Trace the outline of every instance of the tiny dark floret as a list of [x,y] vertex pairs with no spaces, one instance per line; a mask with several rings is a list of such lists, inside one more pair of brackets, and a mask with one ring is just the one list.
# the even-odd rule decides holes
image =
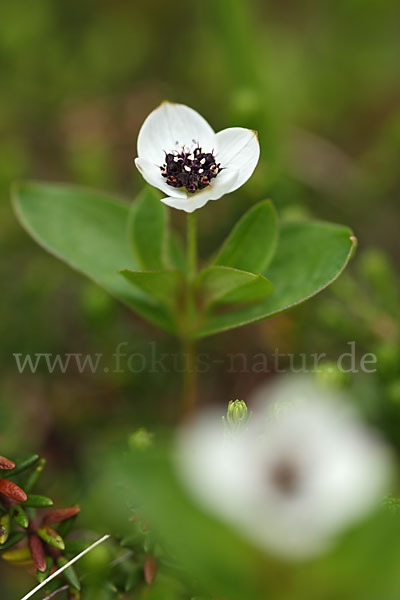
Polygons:
[[185,148],[179,153],[165,153],[165,163],[160,167],[162,176],[166,179],[167,184],[173,187],[178,188],[185,187],[188,192],[192,194],[207,187],[213,178],[215,178],[222,169],[212,153],[203,152],[200,147],[196,147],[193,151],[187,152]]

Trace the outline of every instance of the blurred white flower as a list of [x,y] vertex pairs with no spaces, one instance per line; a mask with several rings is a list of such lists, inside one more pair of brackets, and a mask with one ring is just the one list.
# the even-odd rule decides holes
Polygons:
[[[295,559],[307,558],[329,548],[336,535],[371,510],[385,494],[391,471],[391,454],[377,436],[356,417],[339,398],[326,397],[326,392],[308,382],[296,380],[283,383],[267,396],[263,390],[264,402],[256,408],[246,433],[237,437],[225,436],[218,417],[214,414],[205,415],[186,428],[179,437],[178,467],[185,484],[198,501],[240,530],[244,535],[263,548],[284,557]],[[277,411],[277,402],[285,409]]]
[[223,130],[216,134],[204,118],[194,110],[184,105],[165,102],[151,112],[145,120],[138,134],[136,166],[146,181],[169,195],[161,200],[169,206],[183,210],[189,213],[203,206],[210,200],[216,200],[242,186],[252,174],[259,160],[260,149],[256,132],[248,129],[236,127]]

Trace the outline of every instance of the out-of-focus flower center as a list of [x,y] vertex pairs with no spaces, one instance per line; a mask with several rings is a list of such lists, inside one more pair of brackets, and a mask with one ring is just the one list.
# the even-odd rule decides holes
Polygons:
[[270,473],[270,478],[275,486],[283,495],[290,496],[295,494],[298,492],[300,484],[300,475],[298,467],[291,459],[282,459],[275,465]]
[[187,151],[187,148],[183,148],[181,152],[173,151],[175,152],[165,153],[165,163],[160,167],[162,176],[166,179],[167,184],[173,187],[178,188],[184,187],[188,192],[192,194],[207,187],[213,178],[215,178],[222,169],[212,153],[203,152],[202,148],[198,146],[192,151]]

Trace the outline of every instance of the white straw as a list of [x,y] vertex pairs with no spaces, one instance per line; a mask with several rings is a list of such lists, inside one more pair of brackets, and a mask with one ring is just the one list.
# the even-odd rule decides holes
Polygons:
[[74,563],[81,559],[83,556],[102,543],[107,540],[111,535],[107,534],[100,539],[95,542],[90,546],[77,555],[66,564],[60,568],[22,598],[19,600],[27,600],[32,597],[35,593],[41,589],[62,572]]

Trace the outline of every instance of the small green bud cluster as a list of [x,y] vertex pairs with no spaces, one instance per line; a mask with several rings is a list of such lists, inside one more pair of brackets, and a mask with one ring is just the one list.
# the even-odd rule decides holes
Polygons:
[[231,400],[228,405],[226,416],[222,418],[226,429],[232,432],[243,432],[246,428],[252,416],[252,412],[248,410],[246,403],[242,400]]
[[154,434],[150,432],[144,428],[140,428],[130,435],[128,441],[129,445],[132,450],[144,450],[148,448],[153,444]]

